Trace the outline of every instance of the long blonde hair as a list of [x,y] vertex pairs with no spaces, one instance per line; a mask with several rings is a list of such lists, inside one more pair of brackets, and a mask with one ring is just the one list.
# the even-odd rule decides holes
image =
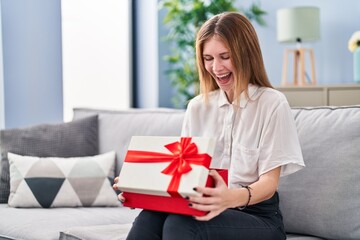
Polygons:
[[247,88],[249,83],[260,86],[270,87],[273,88],[267,76],[257,35],[255,29],[247,18],[239,13],[233,12],[225,12],[214,16],[205,22],[197,33],[196,42],[196,57],[200,83],[200,92],[205,95],[205,99],[207,102],[209,92],[219,88],[215,80],[205,68],[203,57],[203,52],[204,44],[214,36],[216,36],[220,38],[229,50],[232,63],[235,69],[234,100],[239,102],[242,90],[245,90],[246,97],[248,95]]

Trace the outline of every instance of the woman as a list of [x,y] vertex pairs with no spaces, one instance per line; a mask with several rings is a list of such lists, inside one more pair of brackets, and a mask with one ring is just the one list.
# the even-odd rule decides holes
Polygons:
[[[267,77],[256,33],[250,22],[242,14],[229,12],[217,15],[206,21],[197,34],[196,45],[196,52],[201,88],[201,94],[190,101],[185,116],[182,132],[182,136],[196,136],[211,137],[217,139],[217,144],[211,167],[229,169],[229,185],[228,187],[216,171],[209,171],[215,182],[215,188],[207,188],[194,186],[196,191],[208,197],[187,197],[190,206],[196,209],[210,212],[206,216],[194,217],[148,211],[142,211],[135,221],[127,239],[232,239],[266,240],[271,239],[286,239],[281,214],[279,210],[279,200],[277,189],[280,176],[287,175],[304,167],[303,161],[292,113],[284,95],[273,89]],[[119,200],[126,201],[120,194]]]

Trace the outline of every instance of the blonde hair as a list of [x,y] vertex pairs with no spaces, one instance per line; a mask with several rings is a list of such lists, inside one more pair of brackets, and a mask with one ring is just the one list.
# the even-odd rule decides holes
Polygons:
[[243,89],[248,98],[248,93],[247,88],[249,83],[260,86],[270,87],[273,88],[267,76],[257,35],[255,29],[247,18],[239,13],[233,12],[226,12],[214,16],[205,22],[197,33],[196,42],[196,57],[200,83],[200,91],[205,97],[206,102],[208,98],[208,93],[219,88],[215,80],[205,68],[203,57],[204,44],[213,37],[216,36],[220,38],[229,50],[232,63],[235,69],[234,100],[240,102],[240,95]]

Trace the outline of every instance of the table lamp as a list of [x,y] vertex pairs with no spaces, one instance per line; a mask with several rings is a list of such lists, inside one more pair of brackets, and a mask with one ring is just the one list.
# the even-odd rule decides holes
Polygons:
[[[293,55],[294,64],[293,75],[293,85],[298,86],[296,85],[316,84],[315,67],[315,62],[313,49],[309,48],[303,48],[300,43],[307,41],[317,41],[320,37],[320,19],[319,8],[315,7],[296,7],[292,8],[285,8],[277,10],[277,40],[282,43],[296,43],[296,49],[285,49],[283,59],[282,85],[289,85],[287,78],[288,62],[289,64],[288,56]],[[306,53],[309,56],[311,69],[311,79],[306,72],[305,65],[306,67],[305,58]],[[300,75],[300,81],[298,80]]]

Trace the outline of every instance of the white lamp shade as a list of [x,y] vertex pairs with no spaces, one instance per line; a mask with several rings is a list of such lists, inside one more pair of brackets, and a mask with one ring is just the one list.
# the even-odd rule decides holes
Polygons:
[[297,7],[293,8],[285,8],[277,10],[277,41],[287,43],[296,42],[298,38],[302,41],[314,41],[320,39],[320,12],[319,8],[315,7]]

